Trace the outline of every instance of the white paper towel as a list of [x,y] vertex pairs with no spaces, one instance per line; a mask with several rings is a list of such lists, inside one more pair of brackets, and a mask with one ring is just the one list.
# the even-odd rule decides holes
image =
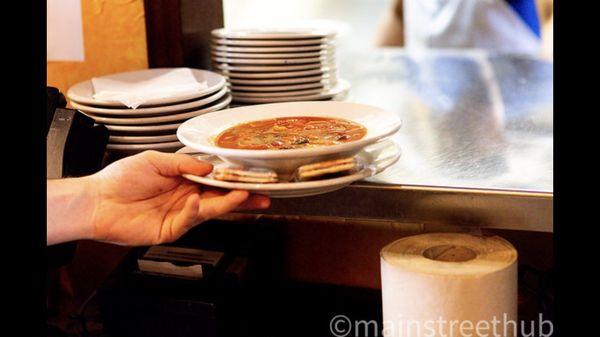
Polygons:
[[436,336],[454,337],[469,336],[514,336],[517,313],[517,252],[510,243],[499,237],[487,237],[453,233],[437,233],[407,237],[396,241],[383,248],[381,252],[381,266],[383,317],[384,322],[383,333],[385,337],[409,336],[413,337]]
[[94,89],[94,93],[93,98],[99,101],[112,102],[119,102],[133,109],[135,109],[141,105],[152,100],[171,97],[183,96],[194,93],[207,88],[207,81],[198,82],[189,68],[173,68],[173,69],[153,78],[137,81],[132,79],[124,80],[120,80],[103,77],[95,78],[91,79]]

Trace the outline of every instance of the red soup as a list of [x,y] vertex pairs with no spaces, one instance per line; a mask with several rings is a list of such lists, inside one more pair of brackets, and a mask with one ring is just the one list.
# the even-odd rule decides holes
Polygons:
[[269,150],[292,149],[334,145],[362,139],[368,131],[365,127],[352,121],[342,119],[321,117],[283,117],[256,121],[240,124],[225,130],[216,137],[216,146],[226,148],[260,150]]

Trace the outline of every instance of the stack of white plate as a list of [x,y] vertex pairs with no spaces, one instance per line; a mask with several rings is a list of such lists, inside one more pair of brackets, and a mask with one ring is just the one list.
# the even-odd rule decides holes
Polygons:
[[335,59],[335,33],[328,30],[309,29],[281,30],[246,29],[222,29],[212,30],[212,41],[211,58],[213,62],[213,68],[227,78],[234,102],[238,105],[262,103],[315,100],[341,100],[347,95],[350,86],[348,82],[338,78]]
[[[166,152],[173,152],[182,147],[176,136],[177,127],[189,119],[207,113],[227,108],[232,100],[224,77],[216,73],[204,70],[191,69],[194,77],[201,83],[206,81],[207,87],[191,94],[151,100],[135,109],[131,109],[119,102],[99,101],[93,98],[94,88],[91,80],[79,83],[70,88],[67,93],[72,107],[91,117],[99,124],[103,124],[108,128],[110,135],[108,147],[109,152],[129,154],[151,149]],[[142,81],[157,77],[173,69],[161,68],[115,74],[103,77],[109,79],[121,81]]]

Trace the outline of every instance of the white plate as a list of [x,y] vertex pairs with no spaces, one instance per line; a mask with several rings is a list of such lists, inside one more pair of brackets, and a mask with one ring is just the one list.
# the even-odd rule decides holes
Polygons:
[[302,52],[328,50],[334,51],[335,45],[332,43],[326,43],[318,45],[301,46],[279,47],[254,47],[246,46],[248,47],[238,46],[227,46],[212,44],[211,46],[211,50],[219,51],[223,52],[246,53],[291,53]]
[[130,144],[149,143],[153,143],[172,142],[177,141],[177,137],[175,133],[170,135],[148,136],[125,136],[111,135],[109,138],[109,142],[115,144],[113,143]]
[[89,106],[78,103],[74,101],[71,101],[71,106],[86,113],[89,113],[95,115],[116,115],[121,116],[144,115],[166,115],[173,112],[189,110],[203,106],[213,102],[224,96],[228,92],[228,88],[224,85],[222,89],[217,92],[197,100],[191,101],[186,103],[147,108],[128,109],[114,108],[105,108]]
[[158,143],[138,144],[116,144],[110,143],[107,145],[107,149],[112,151],[116,150],[125,151],[137,150],[135,151],[154,150],[158,150],[175,149],[179,148],[183,145],[178,141],[173,142]]
[[324,67],[329,67],[335,64],[331,63],[315,63],[292,65],[276,65],[268,66],[250,65],[246,66],[242,65],[218,64],[213,64],[213,66],[220,70],[238,72],[236,71],[258,72],[256,73],[269,72],[280,72],[302,70],[322,69]]
[[[219,188],[245,190],[255,193],[268,195],[273,198],[287,198],[308,196],[326,193],[343,188],[354,182],[371,176],[381,172],[398,161],[401,155],[401,149],[392,141],[388,139],[366,147],[356,155],[365,164],[361,170],[353,174],[334,178],[303,182],[294,182],[261,184],[230,182],[217,180],[212,177],[212,173],[206,176],[184,175],[185,178],[198,183]],[[211,155],[202,154],[196,156],[198,159],[210,162],[216,167],[222,165],[227,165],[222,160],[215,156]],[[192,149],[186,147],[177,151],[177,153],[191,153],[196,152]]]
[[116,125],[104,124],[106,128],[110,131],[131,134],[129,133],[140,134],[147,134],[164,133],[170,131],[176,130],[184,123],[172,123],[168,124],[146,125]]
[[121,118],[103,117],[89,114],[84,112],[84,114],[88,115],[95,120],[96,123],[110,124],[115,125],[134,125],[155,124],[186,120],[200,115],[222,109],[229,105],[232,99],[231,95],[227,95],[219,100],[217,103],[206,108],[201,109],[189,112],[166,115],[162,116],[152,117]]
[[[196,117],[183,123],[177,130],[178,139],[187,146],[200,152],[216,155],[229,162],[243,166],[271,168],[279,172],[290,172],[302,165],[335,157],[354,155],[366,146],[374,143],[398,131],[401,123],[396,113],[389,112],[373,106],[346,102],[326,101],[322,102],[290,102],[284,103],[255,105],[223,110]],[[241,123],[266,119],[293,116],[308,116],[342,118],[359,123],[367,128],[367,133],[362,139],[341,144],[329,146],[283,150],[253,150],[224,148],[216,146],[213,142],[215,137],[228,128]]]
[[249,65],[284,65],[299,64],[314,63],[318,62],[323,63],[334,63],[335,59],[332,55],[323,56],[312,58],[290,58],[260,59],[248,58],[244,59],[240,58],[228,58],[214,57],[212,58],[213,62],[218,63]]
[[313,39],[284,40],[247,40],[225,39],[213,39],[211,44],[230,46],[243,46],[254,47],[258,46],[273,47],[306,46],[307,45],[318,45],[327,44],[331,43],[331,40],[326,38],[317,38]]
[[329,75],[327,76],[336,75],[336,70],[335,66],[328,66],[310,70],[294,71],[273,72],[263,73],[244,72],[226,71],[221,71],[221,73],[229,78],[252,79],[272,79],[276,78],[287,79],[292,79],[305,76],[318,75],[322,76]]
[[263,92],[270,92],[270,93],[286,91],[299,90],[307,89],[322,88],[326,85],[319,81],[317,82],[305,83],[301,84],[287,85],[257,85],[253,86],[237,85],[230,85],[230,89],[233,91],[236,91],[236,94],[241,93],[238,91]]
[[274,59],[297,58],[312,58],[325,56],[329,56],[334,54],[332,51],[328,50],[294,53],[242,53],[224,52],[215,50],[211,50],[212,57],[230,58],[255,59]]
[[317,82],[323,85],[329,85],[334,84],[338,81],[335,76],[330,76],[329,74],[325,74],[320,76],[314,76],[294,78],[272,79],[239,79],[231,78],[227,79],[232,86],[276,86],[298,84],[308,84]]
[[216,29],[211,32],[213,36],[220,38],[239,39],[248,39],[252,40],[257,39],[303,39],[318,38],[333,37],[336,35],[334,30],[320,29],[301,29],[303,28],[295,29],[265,28],[241,28],[237,29],[225,28],[219,28],[221,29]]
[[[207,88],[191,94],[157,99],[147,102],[141,106],[159,105],[176,103],[202,97],[215,92],[222,88],[225,84],[225,78],[221,75],[217,73],[205,70],[195,69],[190,69],[194,77],[200,82],[207,81]],[[67,94],[69,99],[78,103],[86,105],[103,106],[124,107],[124,105],[118,102],[110,102],[98,101],[93,98],[94,91],[91,79],[74,85],[68,89]],[[172,68],[156,68],[144,70],[120,73],[104,76],[102,78],[125,81],[138,81],[147,80],[156,77],[174,69]]]
[[240,92],[232,91],[232,95],[236,100],[239,98],[288,98],[297,96],[316,95],[321,93],[327,89],[321,88],[315,88],[317,89],[296,90],[280,92]]
[[244,103],[271,103],[293,101],[302,101],[319,100],[331,98],[335,96],[346,94],[349,90],[350,86],[349,82],[340,79],[334,87],[329,89],[323,90],[317,94],[279,97],[244,97],[234,96],[234,101]]

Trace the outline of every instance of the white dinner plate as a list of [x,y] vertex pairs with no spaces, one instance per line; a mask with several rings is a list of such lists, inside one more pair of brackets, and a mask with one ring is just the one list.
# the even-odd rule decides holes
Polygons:
[[245,79],[229,78],[228,80],[231,85],[236,86],[277,86],[299,84],[308,84],[318,82],[324,85],[328,85],[335,84],[337,80],[336,76],[332,76],[328,74],[324,74],[320,76],[313,76],[293,78],[284,78],[262,79]]
[[134,151],[155,150],[164,150],[171,149],[175,150],[183,145],[178,140],[173,142],[156,143],[140,144],[116,144],[110,143],[107,145],[107,149],[112,151],[116,150],[123,151],[129,151],[136,150]]
[[[200,82],[206,81],[208,87],[191,94],[162,98],[149,101],[140,106],[143,107],[157,105],[171,104],[190,100],[208,95],[221,89],[225,84],[225,78],[221,75],[217,73],[205,70],[195,69],[190,69],[194,77]],[[112,102],[98,101],[93,98],[94,90],[91,80],[87,80],[76,84],[68,89],[67,94],[69,99],[78,103],[86,105],[99,106],[125,107],[121,102]],[[154,68],[144,70],[120,73],[104,76],[101,78],[124,81],[139,81],[148,80],[173,70],[173,68]]]
[[331,40],[326,38],[303,39],[285,40],[271,40],[267,39],[261,40],[260,39],[254,40],[226,39],[219,38],[212,40],[212,44],[230,46],[243,46],[254,47],[258,46],[271,47],[284,47],[295,46],[318,45],[327,44],[331,43]]
[[286,58],[264,59],[244,58],[246,59],[238,58],[230,58],[214,57],[212,58],[213,62],[218,63],[235,64],[244,65],[289,65],[296,64],[317,63],[315,62],[324,63],[334,63],[335,59],[332,54],[331,55],[323,56],[311,58]]
[[296,90],[281,92],[240,92],[232,91],[232,95],[234,99],[243,98],[286,98],[298,96],[315,95],[319,94],[327,89],[320,88],[316,88],[316,89]]
[[[398,161],[401,156],[401,151],[398,145],[389,139],[386,139],[370,146],[366,147],[356,155],[362,167],[358,172],[349,175],[333,178],[302,182],[288,182],[261,184],[223,181],[214,179],[211,173],[207,176],[183,175],[186,179],[205,185],[220,188],[229,189],[246,190],[255,193],[267,195],[273,198],[286,198],[310,196],[326,193],[340,189],[349,185],[354,182],[374,175],[383,171]],[[194,150],[185,146],[184,148],[177,151],[177,153],[187,153],[200,159],[211,163],[216,167],[227,164],[215,155],[199,154]]]
[[220,70],[227,71],[232,71],[236,72],[240,71],[261,73],[270,72],[280,72],[302,70],[306,70],[321,69],[324,67],[331,67],[335,63],[324,63],[318,62],[316,63],[301,64],[289,65],[267,65],[263,66],[257,65],[237,65],[225,64],[213,63],[213,66]]
[[118,125],[104,124],[106,128],[110,131],[114,132],[130,134],[142,134],[146,135],[148,134],[165,133],[169,131],[177,130],[179,126],[183,124],[183,122],[179,123],[160,124],[152,125]]
[[239,28],[235,29],[229,28],[222,28],[211,31],[212,35],[218,38],[241,39],[247,39],[251,40],[260,39],[305,39],[333,37],[336,35],[335,31],[327,29],[299,28],[282,29],[280,28]]
[[229,78],[252,79],[273,79],[277,78],[286,79],[291,79],[300,77],[311,76],[315,76],[317,75],[322,76],[329,75],[327,76],[336,75],[336,69],[333,65],[310,70],[293,71],[271,72],[264,73],[246,72],[241,72],[222,70],[221,73]]
[[230,89],[239,93],[240,91],[261,92],[280,92],[296,90],[312,89],[317,88],[322,88],[327,85],[319,81],[318,82],[304,83],[300,84],[284,85],[236,85],[230,85]]
[[298,58],[312,58],[333,55],[334,53],[330,50],[325,49],[320,51],[301,52],[297,53],[241,53],[225,52],[216,50],[212,50],[211,53],[213,57],[229,58],[254,59],[275,59]]
[[234,101],[244,103],[271,103],[291,101],[302,101],[321,100],[331,98],[335,96],[341,95],[345,95],[349,91],[350,87],[349,82],[340,79],[337,83],[333,88],[327,89],[315,94],[305,95],[299,95],[280,97],[244,97],[234,96]]
[[95,115],[113,115],[124,116],[147,115],[166,115],[174,112],[190,110],[196,108],[207,105],[217,100],[222,97],[228,92],[228,89],[224,82],[223,88],[217,92],[193,101],[179,104],[167,105],[155,107],[131,109],[96,107],[80,104],[74,101],[71,101],[71,106],[86,113],[89,113]]
[[169,135],[145,136],[127,136],[111,135],[109,138],[109,142],[113,144],[115,143],[128,144],[150,143],[154,143],[171,142],[177,141],[177,137],[176,134],[171,134]]
[[165,123],[177,121],[182,121],[207,113],[222,109],[229,105],[232,99],[231,95],[227,95],[219,100],[215,104],[205,108],[183,113],[175,113],[163,116],[147,117],[123,118],[104,117],[90,114],[85,112],[82,112],[94,119],[96,123],[99,123],[115,125],[137,125],[152,124]]
[[[178,139],[187,146],[200,152],[216,155],[229,162],[243,166],[271,168],[279,172],[291,172],[299,166],[335,157],[355,155],[363,148],[391,135],[399,130],[401,123],[396,113],[390,112],[377,107],[356,103],[329,101],[307,101],[254,105],[227,109],[196,117],[183,123],[177,131]],[[366,128],[367,132],[363,138],[341,144],[284,150],[254,150],[225,148],[217,146],[213,139],[226,129],[239,124],[253,121],[294,116],[305,116],[339,118],[346,119],[360,124]]]
[[335,49],[335,45],[332,43],[326,43],[318,45],[300,46],[278,47],[272,47],[264,46],[260,47],[242,46],[227,46],[212,44],[211,46],[211,50],[219,51],[223,52],[244,53],[288,53],[307,52],[314,51],[329,50],[333,51]]

